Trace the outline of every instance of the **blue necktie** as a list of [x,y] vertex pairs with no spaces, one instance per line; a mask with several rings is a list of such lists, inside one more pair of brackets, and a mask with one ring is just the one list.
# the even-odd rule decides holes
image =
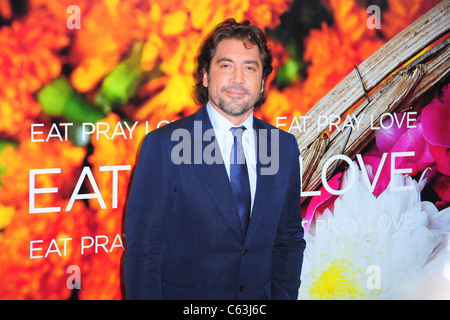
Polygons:
[[243,235],[245,236],[250,218],[251,196],[247,166],[245,160],[245,156],[242,144],[242,135],[246,127],[240,126],[242,127],[232,127],[231,129],[234,139],[230,160],[230,180],[235,202],[238,209]]

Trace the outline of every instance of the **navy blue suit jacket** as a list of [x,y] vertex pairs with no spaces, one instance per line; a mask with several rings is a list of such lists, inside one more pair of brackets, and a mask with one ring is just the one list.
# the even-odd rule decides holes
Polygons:
[[[126,252],[124,262],[124,279],[127,299],[251,299],[297,299],[300,282],[300,275],[305,244],[300,211],[300,176],[298,147],[294,136],[278,129],[254,117],[257,148],[266,142],[268,153],[275,149],[273,144],[277,142],[279,149],[279,166],[275,174],[261,174],[263,168],[274,164],[257,160],[257,184],[254,204],[246,237],[242,234],[237,210],[234,203],[230,183],[224,164],[219,161],[210,165],[198,157],[198,152],[216,146],[220,153],[216,140],[203,141],[202,134],[212,127],[205,106],[195,114],[181,119],[149,133],[143,142],[132,182],[125,221]],[[182,138],[174,139],[173,132],[189,133],[191,149],[182,156],[190,160],[180,164],[172,158],[180,154],[179,149]],[[279,141],[272,141],[271,129],[279,131]]]

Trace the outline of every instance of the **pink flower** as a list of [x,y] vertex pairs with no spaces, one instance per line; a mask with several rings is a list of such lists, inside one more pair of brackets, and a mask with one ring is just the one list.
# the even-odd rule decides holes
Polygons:
[[[412,170],[410,177],[422,171],[428,167],[433,165],[435,161],[430,152],[429,145],[423,137],[423,125],[421,121],[421,117],[419,117],[412,128],[408,129],[399,139],[389,153],[396,152],[414,151],[414,156],[410,156],[397,158],[395,165],[396,168],[411,168]],[[389,160],[389,171],[391,166]],[[390,160],[389,155],[388,158]]]
[[424,126],[424,138],[432,145],[450,148],[450,133],[449,129],[450,121],[450,84],[443,88],[443,98],[435,99],[422,110],[422,122]]
[[429,145],[430,151],[431,154],[436,163],[438,171],[446,175],[450,175],[450,130],[449,132],[450,124],[450,85],[443,88],[443,97],[439,99],[435,99],[423,109],[422,113],[423,133],[424,138]]
[[[388,127],[390,129],[386,130],[387,129],[376,130],[375,134],[376,136],[376,145],[379,151],[383,152],[387,152],[391,150],[397,142],[402,135],[408,130],[407,126],[406,121],[401,122],[401,126],[399,128],[396,124],[392,125],[393,119],[391,118],[384,118],[383,124],[384,128]],[[400,113],[399,118],[400,118],[404,115]]]
[[[401,152],[414,151],[414,156],[401,157],[396,158],[395,168],[411,168],[412,172],[408,175],[413,176],[423,171],[429,167],[435,167],[440,174],[450,175],[450,133],[449,129],[450,119],[450,85],[443,87],[443,96],[432,100],[422,111],[422,113],[411,128],[406,128],[406,122],[400,127],[395,125],[391,126],[389,122],[383,123],[388,129],[381,129],[376,132],[376,149],[368,153],[363,157],[365,164],[371,166],[372,172],[377,172],[383,152],[387,152],[388,154],[375,189],[374,193],[377,197],[388,186],[390,178],[391,162],[391,156],[393,152]],[[440,194],[448,194],[448,184],[439,187]],[[369,171],[369,179],[373,179],[373,175],[371,176]]]
[[[375,137],[376,146],[364,155],[363,159],[370,182],[372,183],[380,165],[382,166],[373,194],[376,196],[380,195],[389,185],[391,178],[391,163],[393,153],[400,152],[414,152],[413,156],[407,156],[395,157],[395,169],[411,169],[410,176],[413,176],[429,167],[433,166],[435,161],[430,151],[429,145],[423,136],[423,126],[420,116],[410,128],[407,128],[407,124],[405,120],[400,127],[396,124],[391,126],[391,119],[387,117],[388,121],[384,122],[380,130],[376,131]],[[388,154],[387,155],[384,162],[382,162],[384,152]],[[404,114],[396,114],[397,118],[402,118]]]
[[[374,147],[363,155],[364,169],[372,185],[377,178],[373,193],[377,197],[387,188],[391,180],[391,163],[393,153],[402,152],[415,152],[412,156],[395,157],[395,169],[412,169],[408,176],[413,176],[424,172],[427,168],[431,168],[425,176],[436,194],[441,199],[435,203],[438,208],[446,208],[450,202],[450,90],[450,84],[443,89],[443,97],[432,100],[424,109],[413,125],[408,128],[406,121],[397,121],[392,125],[392,118],[387,118],[380,130],[376,130]],[[320,190],[322,195],[313,197],[308,205],[304,218],[305,222],[305,231],[307,231],[310,224],[327,208],[332,206],[336,197],[328,192],[323,186]],[[339,173],[328,181],[329,186],[337,191],[341,183],[342,173]],[[402,113],[394,115],[398,119],[404,119]]]
[[450,187],[449,189],[450,181],[450,176],[445,175],[441,175],[432,182],[432,185],[434,190],[441,200],[440,201],[436,201],[435,206],[440,210],[442,210],[446,208],[450,205]]

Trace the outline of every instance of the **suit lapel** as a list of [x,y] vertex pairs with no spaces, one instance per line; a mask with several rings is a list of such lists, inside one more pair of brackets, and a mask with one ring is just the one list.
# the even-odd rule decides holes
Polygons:
[[[196,115],[195,118],[194,126],[191,132],[192,142],[193,140],[192,153],[195,167],[200,178],[214,203],[220,213],[239,239],[243,240],[243,236],[241,230],[239,217],[232,194],[232,191],[227,172],[222,160],[222,156],[215,136],[211,139],[214,141],[203,141],[203,136],[207,130],[213,130],[212,126],[207,113],[206,107],[202,107]],[[206,164],[203,155],[205,148],[212,148],[219,152],[215,159],[221,158],[219,163]],[[201,149],[201,160],[199,153]],[[205,156],[210,154],[205,152]],[[206,135],[210,137],[214,135]],[[213,134],[213,131],[208,132]]]
[[[217,141],[214,136],[213,141],[203,141],[203,136],[207,130],[213,130],[212,125],[207,114],[206,107],[202,107],[196,115],[194,121],[197,121],[191,132],[193,143],[192,151],[193,159],[199,160],[200,155],[198,155],[199,149],[203,153],[206,147],[213,148],[219,153],[220,163],[205,164],[202,153],[200,161],[194,161],[194,165],[201,180],[220,213],[233,231],[239,239],[244,240],[241,230],[239,215],[233,199],[232,191],[227,172],[222,160],[222,156]],[[249,226],[246,237],[247,241],[253,236],[259,224],[265,215],[268,202],[273,191],[274,180],[276,175],[261,174],[261,169],[270,166],[270,163],[262,163],[261,158],[260,151],[265,152],[270,156],[271,144],[271,140],[270,129],[265,128],[255,117],[254,121],[257,167],[257,183],[254,203]],[[197,152],[197,159],[194,159],[194,152]]]

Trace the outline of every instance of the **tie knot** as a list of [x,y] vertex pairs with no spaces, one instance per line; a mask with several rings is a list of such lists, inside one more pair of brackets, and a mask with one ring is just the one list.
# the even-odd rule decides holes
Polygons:
[[238,127],[231,127],[230,129],[234,137],[235,137],[239,140],[243,139],[242,138],[242,135],[245,129],[246,129],[245,126],[242,126]]

